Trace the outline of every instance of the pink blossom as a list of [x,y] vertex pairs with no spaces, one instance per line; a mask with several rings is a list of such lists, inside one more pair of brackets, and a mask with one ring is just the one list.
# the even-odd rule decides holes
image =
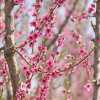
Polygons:
[[91,92],[93,88],[92,84],[91,83],[87,83],[84,85],[84,89],[88,92]]
[[15,0],[13,1],[17,4],[23,4],[24,2],[24,0]]

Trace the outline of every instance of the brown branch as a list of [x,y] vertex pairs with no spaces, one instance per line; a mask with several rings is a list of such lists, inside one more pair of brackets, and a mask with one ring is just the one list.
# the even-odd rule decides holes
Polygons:
[[95,37],[95,42],[94,42],[96,49],[95,47],[94,56],[94,78],[96,81],[94,84],[94,89],[93,100],[100,100],[100,42],[96,41],[99,39],[100,39],[100,0],[97,0],[96,3],[96,20],[95,33],[96,39]]
[[75,9],[75,7],[76,7],[79,0],[75,0],[75,1],[72,8],[69,12],[69,14],[65,19],[62,25],[61,25],[59,30],[57,34],[54,38],[47,46],[48,49],[55,43],[59,36],[62,32],[64,28],[68,22],[71,16]]
[[11,16],[11,12],[14,6],[13,0],[6,0],[4,1],[5,5],[4,11],[5,15],[5,27],[6,25],[5,30],[5,38],[4,39],[5,43],[4,48],[4,54],[6,61],[8,65],[9,71],[11,81],[13,96],[13,100],[17,100],[16,96],[16,92],[18,88],[18,80],[19,80],[17,76],[17,72],[16,67],[17,67],[15,55],[14,48],[13,44],[14,46],[14,42],[12,38],[13,32],[11,26],[12,22],[11,24],[12,17]]
[[25,58],[16,48],[15,51],[17,53],[18,53],[21,58],[30,66],[32,66]]

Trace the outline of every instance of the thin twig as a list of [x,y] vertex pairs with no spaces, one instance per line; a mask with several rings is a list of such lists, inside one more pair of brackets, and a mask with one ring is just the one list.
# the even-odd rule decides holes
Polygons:
[[78,62],[71,67],[73,67],[78,65],[88,58],[94,50],[94,47],[89,53]]
[[16,48],[15,50],[17,54],[19,54],[22,59],[30,66],[32,66],[25,58]]
[[94,31],[95,33],[96,31],[95,24],[94,26],[91,20],[91,25]]
[[[88,58],[95,49],[94,47],[92,50],[91,48],[91,51],[84,57],[79,61],[72,65],[71,64],[69,69],[72,69],[80,64]],[[66,70],[61,70],[59,71],[64,72]]]

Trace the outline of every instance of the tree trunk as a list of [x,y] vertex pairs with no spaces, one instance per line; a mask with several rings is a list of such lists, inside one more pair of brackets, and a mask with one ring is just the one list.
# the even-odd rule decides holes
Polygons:
[[93,100],[100,100],[100,0],[97,0],[97,1],[96,5],[97,3],[96,10],[96,25],[95,30],[96,34],[95,45],[94,58],[94,77],[96,81],[95,80],[94,87],[94,95]]
[[4,55],[8,65],[10,77],[12,86],[13,98],[13,100],[16,100],[16,93],[18,82],[18,80],[16,70],[16,62],[14,48],[14,42],[12,38],[13,34],[13,32],[11,26],[11,20],[12,20],[11,16],[11,12],[13,8],[14,4],[13,4],[12,0],[5,0],[5,26],[6,24],[5,33],[6,33],[5,36],[5,40]]

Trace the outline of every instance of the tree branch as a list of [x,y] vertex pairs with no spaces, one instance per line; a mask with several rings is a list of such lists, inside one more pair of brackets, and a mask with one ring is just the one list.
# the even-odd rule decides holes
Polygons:
[[8,65],[9,71],[11,81],[13,96],[13,100],[17,100],[16,96],[16,92],[18,88],[18,80],[19,80],[17,76],[17,72],[16,67],[17,67],[15,55],[14,48],[14,42],[12,38],[13,34],[13,32],[11,26],[12,22],[11,24],[12,17],[11,16],[11,12],[14,6],[13,1],[14,0],[5,0],[4,3],[5,1],[5,6],[4,10],[5,16],[5,35],[4,42],[5,40],[4,50],[4,54],[6,61]]
[[25,58],[16,48],[15,50],[24,61],[30,66],[32,66]]
[[[92,50],[91,48],[91,51],[84,57],[79,61],[72,65],[70,65],[69,69],[72,69],[80,64],[88,58],[95,49],[94,47]],[[59,71],[64,72],[66,70],[61,70]]]
[[68,22],[71,16],[75,9],[75,7],[76,7],[79,0],[75,0],[75,1],[71,10],[69,13],[69,14],[65,19],[62,25],[61,25],[59,30],[57,34],[54,38],[47,46],[48,49],[55,43],[59,36],[59,34],[61,34],[64,28]]
[[100,42],[98,42],[98,38],[100,41],[100,0],[97,0],[96,3],[96,22],[95,33],[96,39],[95,37],[95,42],[94,42],[96,49],[95,47],[94,56],[94,78],[96,81],[94,84],[94,89],[93,100],[100,100]]

